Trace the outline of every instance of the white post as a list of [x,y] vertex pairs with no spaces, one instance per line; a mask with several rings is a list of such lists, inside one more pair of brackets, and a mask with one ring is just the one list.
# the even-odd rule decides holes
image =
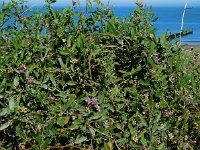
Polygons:
[[183,13],[182,18],[182,20],[180,32],[180,40],[179,44],[181,45],[182,35],[181,35],[183,30],[184,20],[184,18],[187,7],[188,2],[186,2]]

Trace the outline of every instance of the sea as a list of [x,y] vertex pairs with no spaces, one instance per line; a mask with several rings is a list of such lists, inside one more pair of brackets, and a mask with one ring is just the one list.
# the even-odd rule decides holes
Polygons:
[[[155,23],[154,21],[153,27],[158,29],[156,33],[157,35],[158,36],[159,36],[165,32],[169,33],[167,34],[174,33],[179,33],[181,28],[182,20],[182,15],[184,10],[184,6],[182,7],[165,7],[161,6],[163,7],[153,7],[153,12],[156,18],[157,16],[158,18],[158,19]],[[185,30],[189,29],[193,30],[193,34],[192,34],[182,37],[182,43],[185,44],[200,44],[200,8],[199,6],[197,7],[188,7],[190,8],[186,9],[184,19],[183,30]],[[125,16],[125,17],[129,17],[131,11],[132,13],[134,8],[135,7],[114,7],[113,9],[117,17],[121,18]]]
[[[153,27],[158,29],[156,33],[157,36],[159,36],[165,32],[169,33],[167,34],[174,33],[179,33],[181,28],[182,19],[182,15],[184,10],[184,6],[180,7],[181,6],[166,6],[168,7],[160,6],[161,7],[155,6],[157,7],[153,7],[153,12],[155,16],[159,18],[158,19],[155,23],[154,21]],[[200,6],[191,6],[193,7],[189,7],[186,10],[184,19],[183,30],[185,30],[189,29],[193,30],[193,34],[192,34],[182,37],[182,43],[185,44],[200,44]],[[133,13],[135,6],[124,6],[122,7],[118,6],[114,6],[110,8],[112,8],[116,16],[120,18],[121,19],[124,17],[129,17],[131,13]],[[42,7],[35,7],[33,8],[38,8],[42,13],[46,10]],[[64,7],[59,6],[54,6],[54,9],[62,9],[66,7],[62,6]]]

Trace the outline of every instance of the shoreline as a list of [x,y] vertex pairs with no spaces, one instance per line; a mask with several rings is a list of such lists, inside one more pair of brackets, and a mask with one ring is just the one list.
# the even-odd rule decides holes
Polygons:
[[198,51],[196,50],[200,51],[200,43],[196,44],[182,44],[181,47],[186,50],[187,50]]

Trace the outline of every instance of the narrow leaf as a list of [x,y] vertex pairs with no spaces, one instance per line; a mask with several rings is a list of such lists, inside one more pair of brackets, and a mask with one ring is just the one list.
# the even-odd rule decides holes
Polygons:
[[0,131],[1,131],[9,127],[10,123],[8,122],[5,123],[1,125],[0,126]]
[[78,139],[76,139],[75,144],[79,144],[87,140],[87,137],[81,137]]
[[140,114],[138,114],[138,115],[143,126],[148,127],[148,125],[146,121],[142,115]]

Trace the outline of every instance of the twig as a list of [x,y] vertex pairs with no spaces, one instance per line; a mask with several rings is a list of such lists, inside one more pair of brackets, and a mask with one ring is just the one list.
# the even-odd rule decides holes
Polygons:
[[184,18],[187,6],[188,2],[186,2],[183,13],[182,18],[182,22],[180,32],[180,41],[179,43],[181,46],[182,34],[184,22]]
[[29,10],[35,6],[36,6],[42,2],[40,1],[38,1],[38,2],[33,5],[32,5],[25,10],[22,14],[22,15]]
[[108,0],[108,8],[110,5],[110,0]]
[[93,146],[93,142],[91,138],[91,150],[94,150]]
[[89,68],[90,80],[92,80],[92,68],[91,64],[92,56],[92,51],[91,49],[91,54],[89,56],[88,60]]
[[109,138],[113,139],[113,137],[106,134],[96,129],[89,125],[88,126],[97,132]]
[[120,148],[118,146],[117,142],[115,140],[115,144],[118,150],[120,150]]
[[81,150],[85,150],[87,149],[83,148],[77,146],[71,145],[67,145],[65,146],[48,146],[48,148],[53,149],[58,149],[71,148],[69,147],[73,148],[76,148]]

